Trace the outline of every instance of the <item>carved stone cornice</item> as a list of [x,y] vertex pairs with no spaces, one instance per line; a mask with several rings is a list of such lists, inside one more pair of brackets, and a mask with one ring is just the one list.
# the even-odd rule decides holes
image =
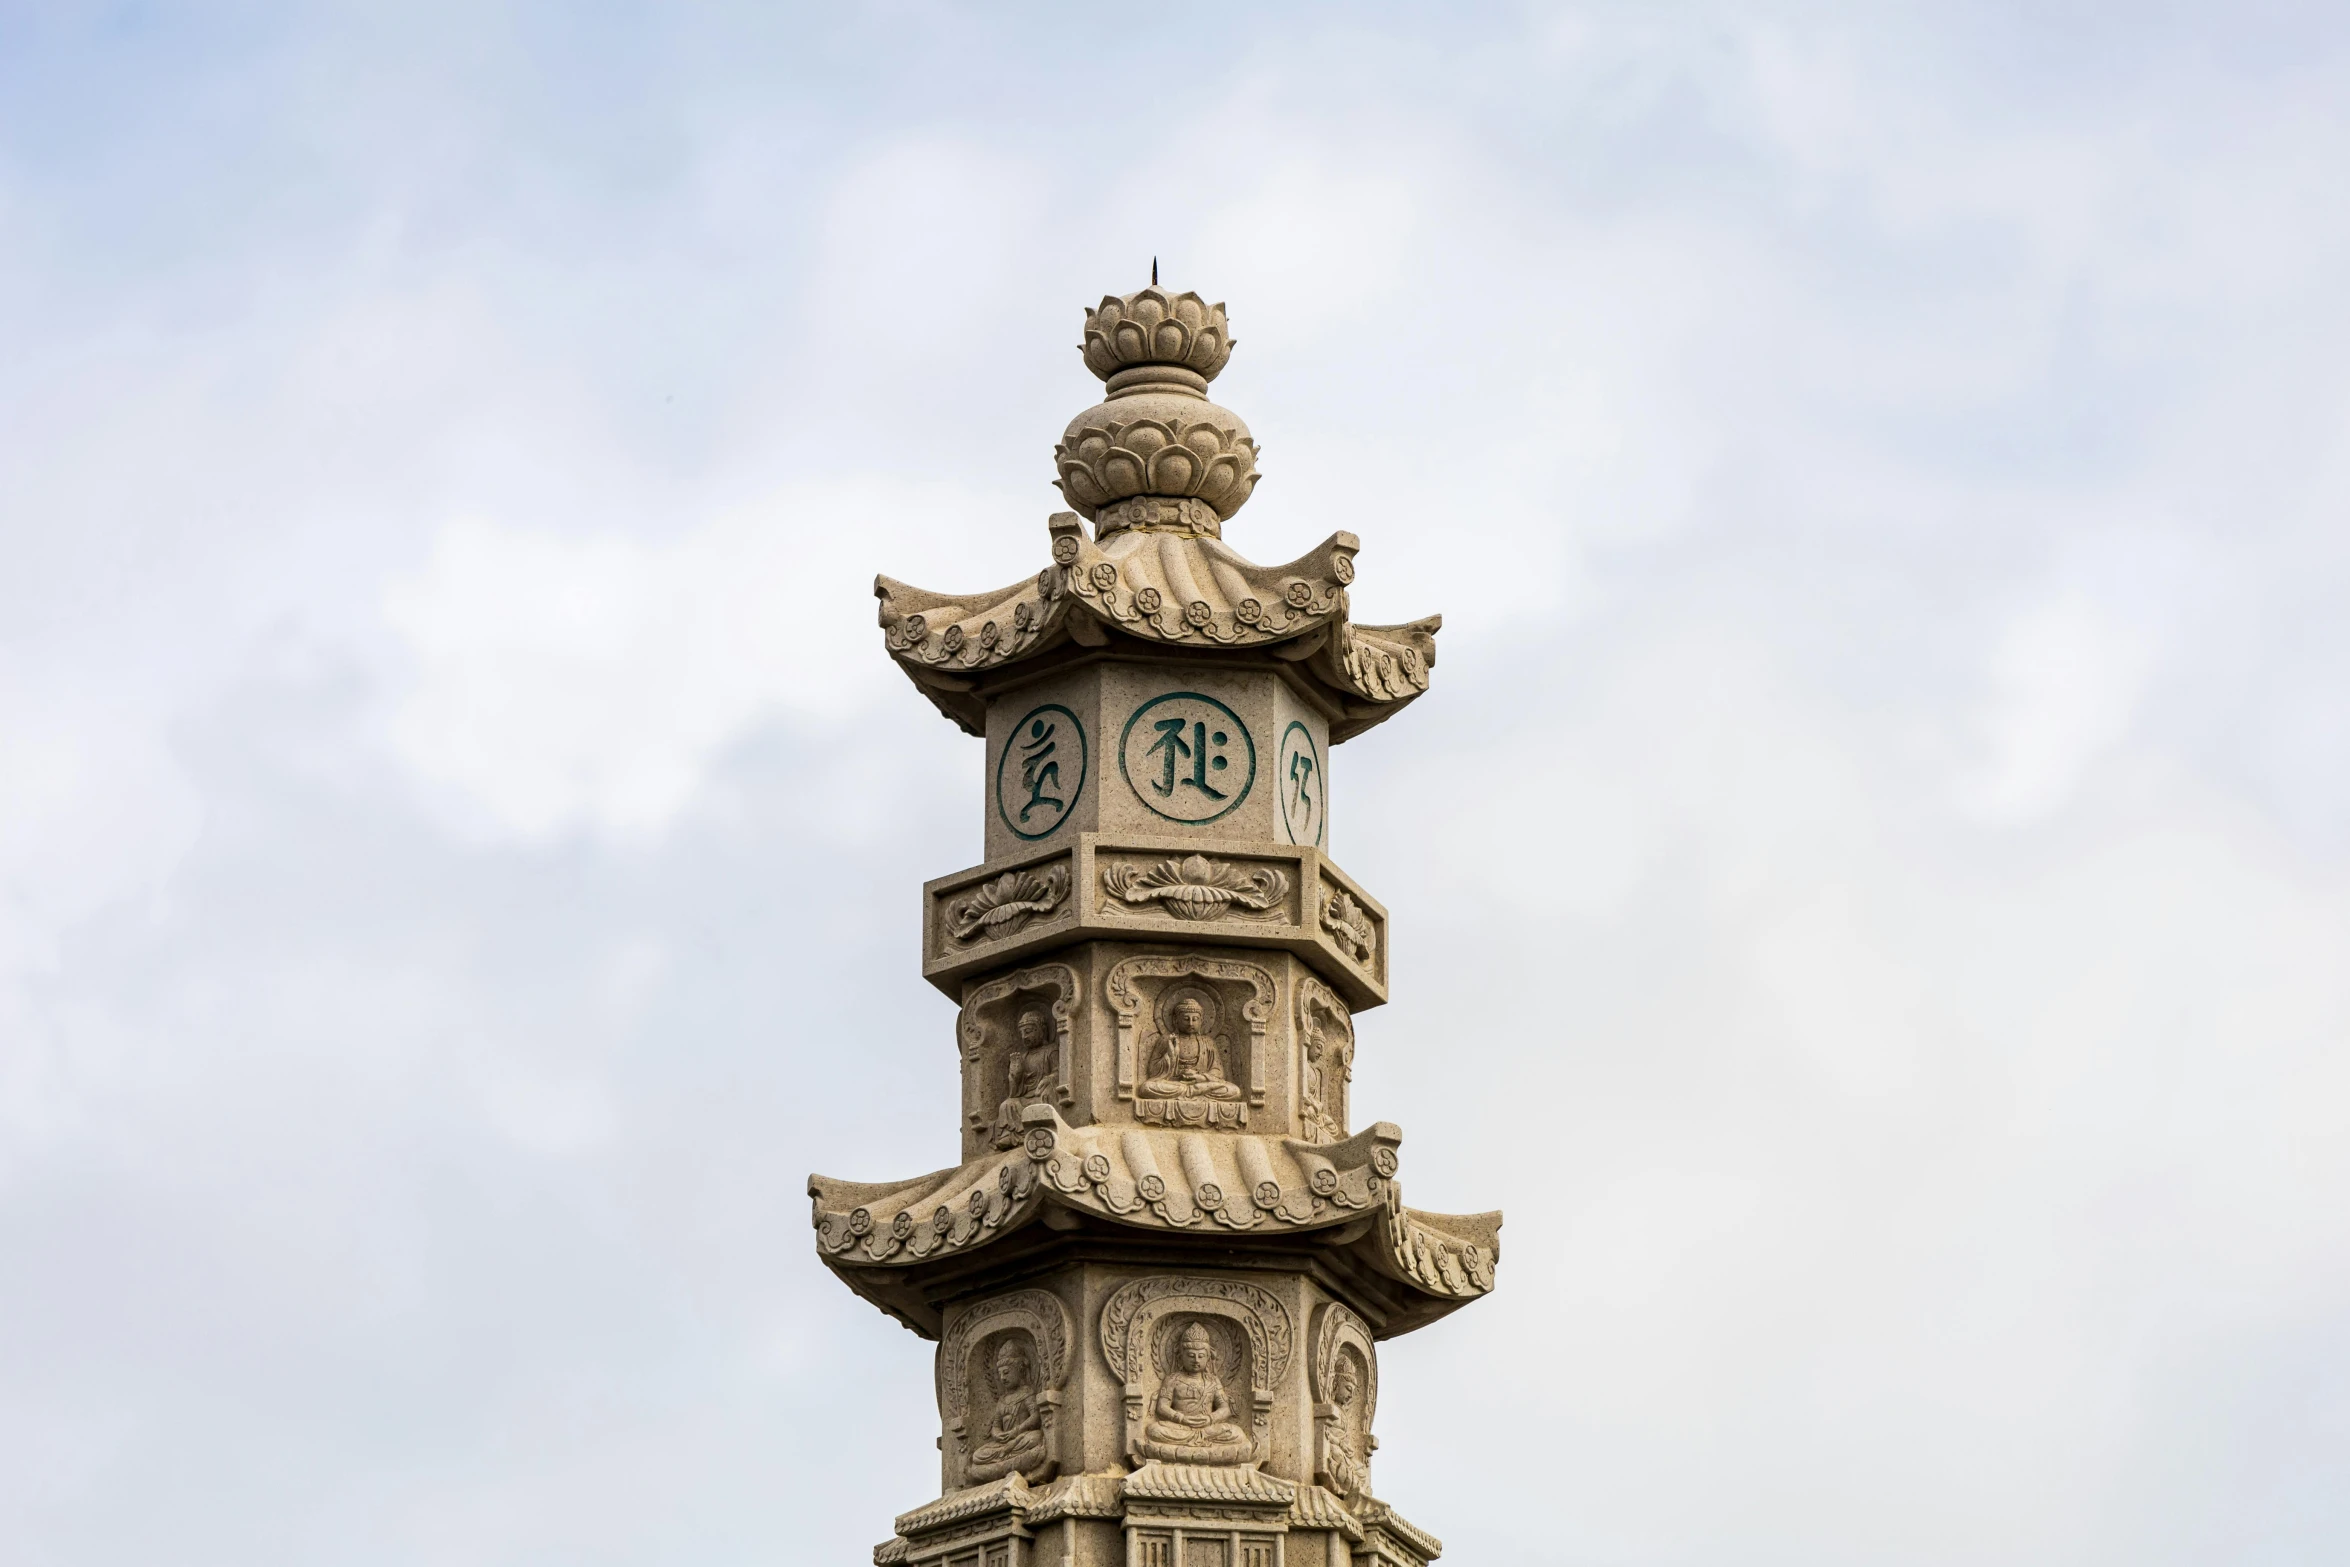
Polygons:
[[984,733],[983,681],[1075,642],[1083,649],[1119,639],[1139,648],[1263,650],[1300,672],[1334,711],[1330,739],[1337,744],[1386,719],[1429,688],[1440,616],[1392,626],[1357,625],[1349,619],[1347,590],[1360,542],[1352,533],[1338,532],[1308,554],[1281,566],[1258,566],[1182,517],[1182,507],[1172,500],[1162,507],[1125,506],[1117,528],[1089,537],[1075,514],[1057,514],[1049,521],[1051,562],[1034,576],[992,592],[958,595],[926,591],[881,575],[874,580],[886,649],[938,708],[971,734]]
[[847,1283],[931,1338],[942,1330],[936,1309],[912,1305],[901,1290],[877,1288],[868,1276],[916,1269],[974,1252],[1040,1222],[1048,1206],[1135,1230],[1222,1236],[1298,1234],[1360,1226],[1340,1242],[1352,1255],[1424,1304],[1411,1316],[1414,1325],[1488,1293],[1493,1288],[1501,1214],[1438,1215],[1407,1208],[1396,1180],[1401,1129],[1383,1121],[1339,1144],[1316,1144],[1285,1137],[1141,1127],[1073,1127],[1047,1106],[1031,1106],[1023,1146],[902,1183],[858,1184],[814,1176],[808,1184],[819,1254]]
[[1321,1530],[1345,1540],[1366,1567],[1425,1567],[1441,1553],[1441,1541],[1379,1500],[1364,1498],[1352,1505],[1322,1486],[1269,1475],[1256,1466],[1210,1466],[1147,1460],[1129,1473],[1068,1475],[1047,1486],[1029,1486],[1017,1477],[957,1492],[899,1517],[897,1534],[874,1549],[876,1567],[935,1559],[951,1552],[969,1553],[984,1540],[1029,1539],[1046,1525],[1067,1518],[1112,1520],[1136,1526],[1233,1526],[1261,1536]]
[[[1066,1518],[1113,1520],[1141,1529],[1176,1527],[1198,1532],[1239,1528],[1260,1541],[1299,1530],[1328,1531],[1355,1545],[1367,1539],[1364,1523],[1321,1486],[1282,1479],[1253,1466],[1210,1466],[1153,1460],[1144,1461],[1130,1473],[1068,1475],[1048,1486],[1030,1486],[1011,1479],[954,1493],[897,1519],[898,1534],[874,1549],[876,1566],[969,1558],[988,1541],[1035,1538],[1044,1526]],[[1433,1541],[1381,1506],[1381,1525],[1415,1541]]]
[[1358,1514],[1364,1529],[1363,1552],[1357,1555],[1357,1563],[1368,1561],[1371,1567],[1425,1567],[1442,1553],[1441,1540],[1405,1519],[1386,1503],[1374,1500],[1364,1504]]
[[986,1484],[952,1492],[938,1500],[900,1515],[894,1522],[899,1536],[917,1537],[960,1528],[974,1522],[1024,1514],[1031,1498],[1030,1488],[1020,1475],[1014,1474]]
[[1299,1484],[1289,1520],[1292,1529],[1319,1529],[1335,1531],[1351,1542],[1359,1542],[1363,1536],[1362,1526],[1337,1495],[1317,1484]]
[[[939,990],[958,1001],[971,978],[1082,940],[1106,938],[1287,950],[1303,958],[1355,1011],[1376,1007],[1387,999],[1386,910],[1320,849],[1265,843],[1228,847],[1175,837],[1082,833],[1054,846],[1005,857],[924,884],[923,973]],[[976,900],[1038,889],[1026,902],[1041,903],[1065,884],[1068,893],[1022,919],[1001,921],[992,932],[969,913]],[[1345,924],[1334,923],[1333,904],[1342,905]]]
[[1247,1522],[1251,1527],[1286,1526],[1297,1497],[1298,1485],[1249,1466],[1197,1465],[1149,1459],[1126,1478],[1121,1495],[1129,1518],[1145,1515],[1194,1518],[1215,1517]]
[[1039,1492],[1028,1508],[1025,1520],[1033,1525],[1069,1518],[1118,1518],[1122,1513],[1123,1477],[1115,1474],[1088,1473],[1064,1476]]

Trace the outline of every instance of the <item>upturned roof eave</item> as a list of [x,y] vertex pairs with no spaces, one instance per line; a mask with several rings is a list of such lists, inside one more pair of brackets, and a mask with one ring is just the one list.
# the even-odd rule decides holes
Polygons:
[[1212,537],[1128,529],[1105,541],[1089,538],[1075,514],[1061,512],[1051,520],[1053,562],[1032,578],[980,595],[953,595],[920,589],[881,575],[874,583],[886,648],[920,691],[965,732],[984,733],[986,691],[1046,656],[1074,646],[1091,650],[1130,643],[1137,651],[1257,654],[1296,670],[1329,714],[1334,744],[1384,721],[1427,690],[1441,616],[1394,626],[1357,626],[1350,621],[1347,591],[1359,540],[1341,531],[1293,562],[1258,568]]
[[911,1274],[980,1251],[1033,1226],[1053,1207],[1128,1229],[1237,1244],[1361,1227],[1340,1243],[1417,1299],[1392,1331],[1408,1331],[1492,1290],[1501,1214],[1449,1216],[1406,1208],[1394,1176],[1401,1130],[1384,1121],[1337,1144],[1315,1144],[1281,1136],[1154,1130],[1136,1142],[1106,1128],[1072,1127],[1048,1106],[1028,1110],[1024,1143],[900,1183],[848,1183],[813,1175],[808,1183],[819,1254],[851,1287],[923,1333],[937,1332]]

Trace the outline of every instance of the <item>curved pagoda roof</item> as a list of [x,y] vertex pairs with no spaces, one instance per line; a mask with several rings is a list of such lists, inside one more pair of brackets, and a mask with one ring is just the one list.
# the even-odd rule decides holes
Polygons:
[[959,596],[921,590],[882,575],[875,584],[889,654],[943,713],[972,734],[984,733],[986,691],[995,676],[1056,654],[1066,658],[1126,640],[1159,648],[1262,650],[1292,666],[1331,710],[1331,739],[1338,743],[1382,722],[1428,688],[1441,616],[1387,626],[1357,625],[1349,619],[1347,593],[1359,540],[1341,531],[1295,561],[1276,566],[1256,566],[1213,535],[1184,529],[1132,526],[1089,538],[1076,514],[1063,512],[1050,519],[1052,560],[1036,576],[991,592]]
[[879,576],[875,586],[888,652],[941,711],[970,733],[983,733],[986,691],[1037,661],[1078,658],[1124,641],[1160,650],[1260,650],[1294,668],[1304,690],[1329,710],[1331,741],[1340,742],[1386,719],[1428,688],[1441,616],[1381,627],[1352,623],[1347,600],[1359,539],[1342,531],[1287,565],[1257,566],[1222,541],[1222,525],[1254,493],[1258,449],[1241,419],[1205,398],[1233,348],[1223,305],[1153,287],[1104,301],[1088,313],[1081,354],[1107,387],[1104,401],[1073,419],[1055,449],[1059,487],[1075,509],[1050,518],[1050,561],[1033,577],[989,593],[939,594]]
[[809,1184],[820,1255],[852,1289],[928,1338],[940,1333],[940,1308],[923,1287],[929,1276],[1035,1226],[1059,1232],[1094,1222],[1127,1230],[1274,1234],[1353,1228],[1342,1240],[1357,1264],[1388,1281],[1386,1320],[1372,1325],[1380,1338],[1417,1328],[1492,1290],[1502,1214],[1443,1215],[1407,1208],[1396,1180],[1401,1129],[1384,1121],[1340,1143],[1319,1144],[1281,1136],[1072,1126],[1049,1106],[1031,1106],[1022,1114],[1027,1136],[1021,1145],[904,1182],[855,1183],[813,1175]]

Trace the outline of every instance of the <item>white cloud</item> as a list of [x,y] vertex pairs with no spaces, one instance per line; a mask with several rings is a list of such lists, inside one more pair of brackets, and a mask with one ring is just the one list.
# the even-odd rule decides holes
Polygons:
[[1215,279],[1216,298],[1243,301],[1255,319],[1278,324],[1276,342],[1310,342],[1316,333],[1351,327],[1359,332],[1376,305],[1390,301],[1418,262],[1423,201],[1412,174],[1364,171],[1365,160],[1333,151],[1318,158],[1291,157],[1255,173],[1244,192],[1215,206],[1197,232],[1190,261],[1198,277]]
[[445,525],[422,572],[387,588],[383,612],[413,661],[413,675],[388,723],[391,747],[417,777],[466,801],[499,828],[536,840],[582,827],[636,838],[666,829],[689,806],[725,750],[768,721],[833,721],[873,703],[893,678],[881,653],[871,590],[873,526],[896,515],[979,510],[969,494],[876,482],[799,486],[667,539],[515,528],[476,518]]
[[2090,765],[2125,738],[2146,685],[2153,653],[2142,635],[2092,602],[2072,596],[2032,608],[2016,618],[2001,635],[1990,663],[1993,695],[1981,718],[1988,758],[1960,789],[1967,807],[1989,821],[2022,822],[2043,816],[2063,806]]
[[0,1186],[18,1161],[79,1127],[86,1091],[113,1079],[120,1068],[111,1051],[87,1038],[78,1047],[46,1018],[36,992],[60,968],[62,933],[110,908],[153,909],[202,828],[203,805],[150,716],[125,709],[119,696],[60,674],[0,661],[0,862]]

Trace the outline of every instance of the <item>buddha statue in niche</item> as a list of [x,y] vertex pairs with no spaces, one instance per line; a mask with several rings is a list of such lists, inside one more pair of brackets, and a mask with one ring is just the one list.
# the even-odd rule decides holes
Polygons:
[[1351,1076],[1353,1045],[1350,1028],[1318,1005],[1304,1007],[1303,1068],[1300,1081],[1301,1118],[1307,1140],[1326,1143],[1344,1140],[1346,1134],[1346,1085]]
[[993,1133],[994,1145],[1002,1149],[1018,1145],[1023,1135],[1021,1112],[1028,1105],[1049,1101],[1057,1074],[1057,1042],[1044,1011],[1032,1007],[1021,1009],[1016,1022],[1016,1039],[1007,1056],[1006,1078],[1007,1088]]
[[1236,1421],[1222,1379],[1214,1368],[1215,1350],[1213,1337],[1205,1325],[1195,1320],[1183,1327],[1175,1343],[1174,1363],[1161,1382],[1139,1445],[1142,1455],[1172,1462],[1231,1464],[1247,1462],[1254,1454],[1254,1444],[1247,1430]]
[[1362,1425],[1361,1412],[1356,1406],[1361,1390],[1362,1372],[1352,1350],[1342,1350],[1332,1368],[1332,1412],[1324,1435],[1323,1474],[1331,1489],[1346,1497],[1359,1497],[1369,1493],[1369,1472],[1361,1448],[1368,1445],[1358,1428]]
[[1239,1125],[1245,1121],[1242,1090],[1226,1075],[1221,1045],[1208,1021],[1205,1005],[1197,995],[1185,994],[1175,999],[1165,1014],[1165,1023],[1150,1055],[1149,1075],[1137,1088],[1137,1115],[1145,1121],[1183,1125]]
[[996,1479],[1015,1471],[1031,1472],[1043,1464],[1048,1456],[1040,1402],[1035,1384],[1029,1347],[1018,1337],[1005,1337],[996,1344],[990,1364],[995,1396],[994,1412],[986,1437],[971,1451],[967,1477],[972,1484]]

